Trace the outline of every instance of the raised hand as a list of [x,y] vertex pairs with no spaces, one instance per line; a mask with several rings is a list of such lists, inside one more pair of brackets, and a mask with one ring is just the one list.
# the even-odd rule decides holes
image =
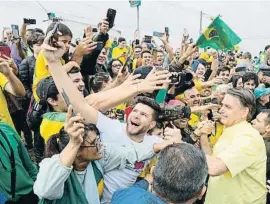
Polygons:
[[143,81],[139,84],[138,85],[138,92],[143,93],[151,93],[156,90],[163,89],[167,87],[167,84],[171,82],[172,81],[168,79],[171,75],[168,70],[157,71],[155,67],[153,67],[153,68],[151,71]]
[[82,116],[79,114],[78,114],[74,117],[72,117],[72,112],[73,110],[71,105],[70,107],[69,105],[67,114],[64,128],[65,132],[67,132],[70,138],[70,142],[75,145],[81,145],[83,141],[84,125]]
[[7,61],[3,61],[1,62],[0,63],[0,73],[1,73],[6,76],[9,76],[10,75],[12,71],[10,66],[9,65]]
[[182,135],[181,134],[180,129],[176,128],[173,124],[173,128],[167,127],[165,128],[164,133],[165,138],[171,137],[171,140],[173,140],[177,143],[180,143],[182,139]]
[[76,49],[75,51],[78,55],[82,56],[90,54],[95,50],[97,46],[97,42],[93,42],[91,37],[87,37],[89,38],[85,38],[80,41],[79,42],[77,46],[76,45]]
[[53,31],[49,31],[51,32],[48,32],[46,38],[45,38],[43,43],[41,47],[42,50],[47,61],[52,63],[55,62],[59,61],[62,57],[66,51],[66,48],[64,43],[62,42],[57,42],[56,41],[57,47],[52,47],[49,43],[53,33]]

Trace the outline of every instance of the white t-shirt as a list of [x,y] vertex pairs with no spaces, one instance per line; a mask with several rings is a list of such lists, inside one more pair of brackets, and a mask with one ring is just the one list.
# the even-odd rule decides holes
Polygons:
[[[114,170],[109,172],[104,175],[104,191],[102,201],[102,203],[110,203],[113,193],[120,188],[124,188],[128,187],[132,185],[136,182],[137,178],[141,173],[146,166],[148,165],[151,160],[145,160],[147,161],[137,162],[134,164],[130,164],[126,165],[125,169],[120,169]],[[100,132],[101,139],[106,143],[116,143],[120,145],[131,144],[136,142],[132,141],[126,133],[126,123],[122,123],[117,120],[113,120],[107,117],[100,113],[99,113],[98,117],[97,126]],[[146,134],[142,143],[147,144],[153,144],[162,142],[161,138],[154,136],[148,136]]]

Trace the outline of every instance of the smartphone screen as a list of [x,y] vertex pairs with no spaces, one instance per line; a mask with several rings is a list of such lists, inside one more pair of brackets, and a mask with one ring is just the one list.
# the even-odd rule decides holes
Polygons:
[[19,26],[17,25],[11,25],[13,36],[16,40],[17,39],[19,38]]

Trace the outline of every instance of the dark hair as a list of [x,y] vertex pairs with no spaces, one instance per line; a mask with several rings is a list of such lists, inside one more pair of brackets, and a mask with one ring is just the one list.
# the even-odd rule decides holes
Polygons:
[[[52,157],[53,155],[61,153],[65,147],[66,147],[69,142],[70,139],[68,133],[64,132],[64,126],[60,131],[60,132],[51,136],[47,143],[45,151],[45,157],[48,158]],[[84,133],[83,137],[87,136],[88,132],[91,131],[95,132],[98,135],[100,135],[100,133],[95,124],[85,124],[84,127],[85,132]]]
[[[72,39],[73,35],[71,31],[65,24],[61,23],[59,23],[58,25],[58,29],[60,33],[61,31],[62,36],[70,36]],[[50,31],[53,30],[54,27],[56,23],[54,22],[50,24],[47,29],[46,34]]]
[[206,67],[207,67],[208,64],[206,60],[201,58],[197,60],[199,61],[199,63]]
[[221,73],[219,72],[224,72],[228,71],[230,74],[230,68],[229,68],[225,66],[226,67],[219,68],[217,71],[217,76]]
[[90,80],[90,87],[93,91],[94,92],[96,93],[100,91],[104,82],[108,82],[110,78],[110,75],[108,73],[100,72],[101,73],[96,73]]
[[230,88],[229,90],[228,88],[227,94],[228,94],[236,98],[238,98],[242,106],[248,108],[249,110],[248,116],[247,119],[249,121],[251,120],[255,112],[256,102],[255,96],[254,95],[252,91],[246,88]]
[[151,52],[149,50],[145,50],[141,52],[141,57],[143,57],[144,53],[148,53],[151,54]]
[[232,83],[234,89],[235,88],[237,87],[237,83],[240,78],[242,78],[242,76],[237,74],[238,75],[233,75],[232,78],[231,78],[229,83]]
[[170,203],[183,203],[190,200],[194,197],[201,192],[205,184],[208,173],[208,169],[205,155],[202,151],[190,144],[184,143],[174,144],[170,145],[165,148],[159,153],[158,160],[153,173],[153,189],[156,194],[163,199]]
[[75,67],[71,68],[71,70],[67,73],[70,74],[80,73],[80,69],[78,67]]
[[255,84],[255,88],[258,87],[259,83],[258,75],[256,73],[248,72],[244,74],[242,78],[243,82],[243,85],[246,81],[247,82],[251,80],[253,80]]
[[252,59],[252,56],[250,52],[247,52],[243,53],[243,59]]
[[[59,92],[54,82],[49,86],[47,93],[47,99],[50,98],[52,98],[54,100],[58,100],[58,96]],[[50,111],[54,111],[53,107],[52,106],[52,105],[47,102],[49,110]]]
[[119,37],[118,39],[118,43],[122,43],[120,42],[126,41],[126,39],[122,37]]
[[161,109],[159,105],[154,99],[144,96],[139,96],[136,98],[135,105],[135,106],[140,103],[145,105],[148,106],[153,109],[153,120],[156,121],[158,120],[158,116],[161,111]]
[[141,45],[137,45],[133,48],[136,49],[137,48],[142,49],[142,46]]
[[45,38],[45,35],[39,32],[32,32],[32,33],[28,39],[27,38],[27,43],[29,47],[29,48],[33,54],[33,45],[39,43],[41,43],[42,44]]
[[112,78],[114,78],[113,71],[112,70],[112,66],[113,62],[117,61],[120,62],[123,66],[123,63],[118,59],[113,59],[108,63],[107,70]]

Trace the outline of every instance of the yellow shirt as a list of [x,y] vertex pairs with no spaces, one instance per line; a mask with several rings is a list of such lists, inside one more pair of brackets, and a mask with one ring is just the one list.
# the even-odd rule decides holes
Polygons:
[[123,53],[127,53],[125,54],[128,55],[128,50],[127,48],[123,48],[115,47],[112,52],[112,59],[117,59],[117,58],[124,64],[126,60],[126,58],[124,57],[120,57]]
[[250,124],[244,121],[231,127],[224,129],[223,133],[213,148],[213,155],[221,159],[226,165],[229,171],[219,176],[214,177],[210,177],[206,197],[205,204],[266,204],[266,150],[262,136]]
[[203,90],[202,83],[200,80],[195,80],[193,81],[195,85],[195,87],[199,92]]
[[189,119],[188,124],[194,129],[196,129],[197,126],[200,121],[200,116],[196,115],[198,114],[192,113],[191,112],[190,121]]
[[12,119],[9,112],[7,102],[3,92],[5,89],[6,84],[8,83],[8,79],[1,73],[0,74],[0,120],[6,123],[15,129]]
[[211,136],[209,138],[210,142],[213,148],[214,144],[215,145],[222,134],[224,129],[224,125],[220,124],[222,123],[216,122],[215,123],[215,132],[211,134]]
[[[34,79],[32,88],[33,90],[33,95],[35,99],[36,102],[39,102],[39,99],[36,92],[38,82],[42,79],[47,77],[51,76],[51,75],[48,69],[47,64],[47,60],[46,60],[44,55],[42,51],[41,51],[38,56],[36,60],[36,63],[34,75]],[[61,60],[61,63],[64,64],[64,60]]]

